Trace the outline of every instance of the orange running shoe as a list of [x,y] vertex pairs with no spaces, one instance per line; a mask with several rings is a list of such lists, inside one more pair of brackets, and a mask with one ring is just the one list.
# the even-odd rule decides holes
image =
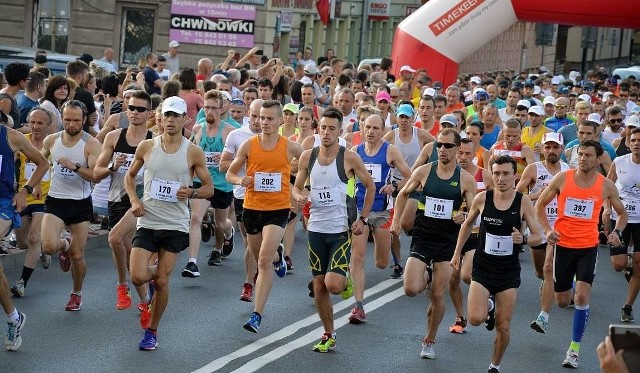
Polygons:
[[130,308],[132,304],[131,296],[129,288],[127,284],[117,285],[117,297],[116,310],[124,310]]

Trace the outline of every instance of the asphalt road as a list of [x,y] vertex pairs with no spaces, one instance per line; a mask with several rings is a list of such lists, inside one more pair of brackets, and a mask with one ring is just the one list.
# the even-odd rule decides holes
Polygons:
[[[486,372],[489,365],[494,335],[483,327],[471,327],[462,336],[447,333],[455,314],[448,298],[446,315],[438,333],[435,360],[422,360],[418,356],[425,331],[427,296],[409,298],[403,295],[402,281],[389,279],[390,269],[380,270],[374,268],[370,248],[367,266],[367,288],[365,302],[368,320],[365,325],[351,325],[346,322],[353,300],[344,301],[339,297],[333,297],[337,331],[337,346],[331,353],[321,354],[310,351],[323,332],[307,289],[310,276],[306,256],[305,233],[299,228],[293,257],[295,272],[282,279],[276,278],[258,335],[249,333],[241,327],[252,311],[252,305],[238,300],[243,279],[242,242],[236,236],[236,250],[218,267],[206,266],[206,257],[211,243],[203,244],[199,260],[202,277],[195,279],[181,278],[180,271],[188,258],[183,254],[172,276],[170,301],[159,329],[157,351],[143,352],[136,349],[141,334],[136,307],[122,311],[115,310],[115,276],[110,251],[104,239],[87,252],[88,270],[83,293],[83,309],[78,312],[64,312],[71,286],[70,274],[61,272],[55,260],[49,270],[37,269],[30,280],[25,297],[14,301],[17,307],[28,315],[23,333],[23,345],[18,352],[0,351],[0,373],[39,372],[213,372],[284,372]],[[522,282],[512,323],[511,343],[502,364],[501,372],[562,372],[561,363],[570,341],[573,309],[553,309],[547,334],[534,333],[528,325],[539,313],[538,292],[539,280],[534,278],[529,252],[521,255],[523,269]],[[608,324],[618,322],[627,287],[623,275],[612,271],[606,250],[601,250],[591,307],[589,326],[581,348],[579,372],[599,372],[595,348],[607,333]],[[6,272],[11,284],[19,277],[19,265],[7,265]],[[403,254],[408,251],[408,237],[403,237]]]

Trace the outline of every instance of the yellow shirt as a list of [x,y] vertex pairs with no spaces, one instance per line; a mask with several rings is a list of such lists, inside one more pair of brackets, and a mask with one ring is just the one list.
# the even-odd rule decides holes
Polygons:
[[[531,128],[532,127],[528,126],[523,129],[521,135],[521,142],[527,145],[533,150],[537,146],[535,145],[542,146],[542,139],[545,133],[552,131],[545,126],[541,126],[541,129],[534,135],[531,134]],[[540,153],[540,159],[536,159],[536,161],[540,160],[544,160],[544,158]],[[538,152],[533,154],[538,158]]]
[[[36,168],[36,165],[32,162],[21,152],[19,154],[20,169],[19,170],[19,183],[20,187],[24,186],[27,182],[33,172]],[[49,190],[50,182],[50,170],[47,170],[40,184],[42,192],[41,195],[41,199],[35,199],[33,195],[27,195],[26,199],[27,205],[38,204],[43,204],[46,196]],[[26,134],[27,139],[31,140],[31,134]]]

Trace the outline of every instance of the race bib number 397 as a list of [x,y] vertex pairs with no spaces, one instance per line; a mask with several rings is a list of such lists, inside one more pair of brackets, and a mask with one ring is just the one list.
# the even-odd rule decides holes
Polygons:
[[594,204],[594,200],[584,199],[578,199],[567,197],[565,205],[564,214],[575,218],[584,219],[588,220],[593,216]]

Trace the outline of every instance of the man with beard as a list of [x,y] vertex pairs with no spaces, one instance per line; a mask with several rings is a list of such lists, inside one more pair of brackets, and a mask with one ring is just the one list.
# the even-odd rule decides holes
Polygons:
[[[84,253],[90,222],[94,216],[91,195],[91,183],[96,182],[93,173],[96,161],[100,153],[100,143],[81,129],[88,114],[87,109],[81,101],[71,100],[62,105],[62,114],[64,130],[47,136],[43,144],[42,154],[52,162],[53,168],[49,192],[45,201],[45,213],[42,223],[42,246],[45,253],[50,255],[59,251],[60,266],[65,273],[72,269],[73,289],[66,307],[65,311],[79,311],[82,305],[81,294],[86,268]],[[65,226],[69,226],[70,239],[60,237]]]
[[[405,266],[404,281],[404,291],[407,296],[414,297],[424,291],[431,280],[430,302],[427,312],[427,333],[422,343],[421,358],[436,359],[435,347],[437,331],[445,312],[444,293],[452,275],[452,268],[449,263],[454,255],[453,244],[457,236],[460,225],[464,220],[464,215],[460,208],[463,200],[470,204],[476,193],[476,182],[473,176],[463,170],[456,164],[455,159],[461,141],[460,136],[453,128],[446,128],[439,134],[436,144],[438,151],[438,161],[423,165],[415,169],[405,186],[398,194],[391,230],[397,234],[401,232],[401,217],[410,193],[421,189],[420,203],[415,215],[415,221],[409,257]],[[433,269],[432,274],[426,274],[427,268],[432,263]]]
[[624,118],[623,112],[621,107],[617,106],[613,106],[606,109],[606,127],[602,133],[602,139],[611,144],[617,138],[621,137],[622,132],[624,128],[622,126]]
[[520,90],[516,88],[512,88],[508,93],[506,99],[506,106],[498,110],[498,113],[500,117],[502,122],[507,122],[505,121],[509,119],[515,115],[515,111],[518,103],[521,99],[521,94]]
[[[534,203],[549,184],[554,176],[560,172],[568,170],[570,166],[560,160],[563,148],[563,140],[560,134],[551,132],[544,135],[542,139],[542,154],[545,160],[530,164],[526,167],[520,180],[516,187],[517,191],[523,193],[528,192],[528,196]],[[553,301],[553,280],[552,265],[554,252],[552,245],[548,245],[544,236],[541,244],[537,246],[530,246],[536,276],[542,280],[540,297],[541,309],[539,316],[531,324],[531,328],[540,333],[546,333],[550,309]],[[554,200],[546,206],[550,226],[553,227],[557,216],[558,202]]]

